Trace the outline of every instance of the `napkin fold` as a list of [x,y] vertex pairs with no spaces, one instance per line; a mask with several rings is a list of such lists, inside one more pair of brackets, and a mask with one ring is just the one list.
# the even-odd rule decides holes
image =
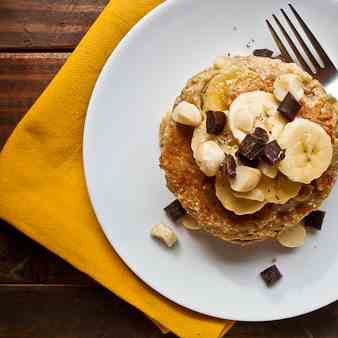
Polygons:
[[89,201],[84,178],[82,160],[82,136],[87,106],[98,75],[111,52],[127,31],[146,13],[162,1],[156,0],[112,0],[80,43],[77,48],[57,75],[16,128],[0,155],[0,217],[13,225],[21,231],[90,276],[117,295],[140,310],[155,322],[164,332],[171,331],[183,338],[211,338],[222,337],[234,322],[212,318],[196,313],[177,305],[156,293],[133,274],[117,255],[105,238],[97,221]]

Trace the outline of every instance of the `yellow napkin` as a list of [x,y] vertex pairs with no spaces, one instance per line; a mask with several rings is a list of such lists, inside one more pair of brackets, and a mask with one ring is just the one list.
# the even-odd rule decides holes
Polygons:
[[106,240],[95,217],[88,198],[83,174],[82,159],[82,134],[87,105],[98,75],[107,58],[125,33],[147,12],[160,3],[160,0],[112,0],[52,82],[23,119],[10,138],[0,155],[0,217],[12,224],[20,230],[99,282],[120,297],[142,311],[156,323],[164,332],[169,330],[183,338],[212,338],[221,337],[232,326],[233,322],[216,319],[198,314],[181,307],[160,296],[136,277],[120,259]]

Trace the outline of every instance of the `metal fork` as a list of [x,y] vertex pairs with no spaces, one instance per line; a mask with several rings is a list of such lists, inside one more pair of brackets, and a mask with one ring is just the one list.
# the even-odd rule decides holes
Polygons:
[[[276,15],[272,15],[275,21],[303,69],[323,84],[328,89],[332,92],[334,90],[338,95],[338,72],[335,66],[319,42],[301,17],[292,5],[288,4],[291,10],[320,58],[324,66],[323,68],[308,47],[285,11],[281,8],[281,12],[286,20],[296,38],[315,69],[315,71],[312,70],[307,62],[299,51],[295,44],[279,20]],[[283,59],[288,62],[294,62],[287,49],[271,24],[268,19],[266,22],[273,37],[281,53]]]

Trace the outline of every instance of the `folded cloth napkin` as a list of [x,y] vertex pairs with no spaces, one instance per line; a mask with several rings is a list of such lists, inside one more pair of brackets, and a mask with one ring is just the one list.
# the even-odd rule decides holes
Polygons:
[[196,313],[179,306],[161,296],[147,286],[133,274],[117,255],[104,236],[96,219],[87,195],[82,164],[82,135],[87,105],[99,73],[111,52],[126,32],[147,12],[160,3],[160,0],[112,0],[89,31],[61,70],[17,127],[0,154],[0,217],[12,224],[21,231],[96,280],[101,284],[126,301],[139,309],[155,322],[164,332],[171,331],[183,338],[205,338],[221,337],[232,326],[233,322],[213,318]]

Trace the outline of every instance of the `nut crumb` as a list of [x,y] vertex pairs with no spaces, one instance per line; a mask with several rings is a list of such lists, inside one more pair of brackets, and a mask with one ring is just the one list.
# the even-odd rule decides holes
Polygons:
[[272,261],[272,263],[276,263],[277,262],[277,258],[273,258]]
[[166,225],[162,224],[157,224],[152,227],[151,232],[151,236],[160,240],[165,243],[168,247],[172,247],[177,242],[177,238],[175,233],[173,229],[170,227]]

